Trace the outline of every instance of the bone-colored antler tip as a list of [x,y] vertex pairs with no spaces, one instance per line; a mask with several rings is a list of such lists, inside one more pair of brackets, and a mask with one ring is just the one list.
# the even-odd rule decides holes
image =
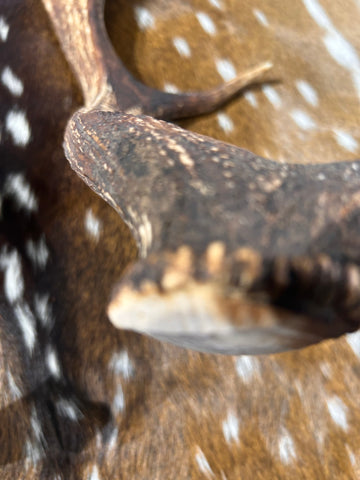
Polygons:
[[243,78],[246,77],[255,79],[259,77],[264,73],[272,68],[273,68],[273,63],[269,61],[265,61],[248,70],[240,75],[239,74],[239,78]]
[[271,69],[273,67],[273,63],[269,61],[265,61],[247,70],[242,72],[230,81],[226,83],[227,89],[231,89],[235,92],[240,90],[250,85],[254,82],[261,79],[264,73]]
[[268,70],[274,67],[273,63],[271,61],[267,61],[262,64],[260,64],[260,67],[262,67],[264,71]]
[[[298,328],[300,324],[306,324],[306,319],[292,313],[270,308],[266,305],[257,305],[250,302],[245,298],[240,299],[235,309],[231,298],[221,297],[218,286],[214,283],[202,284],[191,280],[188,284],[163,292],[158,292],[155,284],[143,291],[137,291],[127,287],[118,289],[108,308],[108,317],[115,327],[145,333],[158,339],[184,347],[210,353],[239,355],[240,354],[266,354],[300,348],[319,341],[323,338],[314,332],[309,332],[307,328],[302,331]],[[236,312],[236,318],[229,319],[226,310]],[[256,316],[257,324],[252,322]],[[295,321],[297,328],[292,328]]]

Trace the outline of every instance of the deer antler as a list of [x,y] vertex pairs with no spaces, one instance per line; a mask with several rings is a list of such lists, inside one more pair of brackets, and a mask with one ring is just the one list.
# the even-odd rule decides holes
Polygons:
[[239,148],[190,132],[151,117],[171,119],[211,111],[256,78],[271,65],[266,63],[232,82],[207,93],[172,95],[146,87],[132,78],[115,54],[105,32],[102,0],[43,0],[52,19],[64,50],[79,79],[85,97],[85,107],[74,114],[68,125],[65,136],[65,153],[72,167],[88,185],[115,209],[130,227],[139,247],[140,259],[127,273],[117,288],[108,310],[111,321],[118,327],[133,329],[184,345],[204,350],[228,353],[261,353],[300,347],[357,328],[360,296],[359,246],[358,236],[349,234],[359,223],[360,162],[302,166],[282,164],[267,160]]

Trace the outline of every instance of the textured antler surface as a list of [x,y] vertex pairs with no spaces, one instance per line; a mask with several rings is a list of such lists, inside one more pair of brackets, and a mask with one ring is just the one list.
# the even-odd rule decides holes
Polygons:
[[[305,166],[280,164],[263,159],[241,149],[190,133],[164,122],[125,114],[93,111],[75,115],[68,128],[65,150],[72,166],[95,191],[113,206],[130,227],[138,244],[142,261],[127,275],[109,309],[110,316],[116,325],[169,337],[194,336],[206,347],[208,339],[213,349],[223,351],[262,352],[273,349],[278,336],[278,348],[297,346],[356,327],[358,315],[358,245],[348,241],[350,232],[356,225],[359,186],[358,163]],[[229,338],[223,347],[210,338],[213,331]],[[203,318],[208,318],[206,327],[202,326]],[[347,184],[346,194],[343,190],[345,180]]]
[[[238,148],[187,132],[178,127],[138,114],[143,113],[166,117],[176,117],[212,109],[219,103],[211,101],[212,95],[195,94],[191,96],[160,93],[135,81],[116,57],[106,35],[102,15],[103,3],[90,1],[80,5],[69,0],[56,4],[46,0],[45,4],[53,19],[63,46],[81,82],[86,102],[85,108],[74,115],[67,128],[65,150],[71,165],[87,184],[116,210],[129,226],[137,242],[142,260],[124,279],[109,307],[110,318],[117,327],[133,329],[205,350],[232,353],[260,353],[302,346],[357,328],[359,291],[358,293],[357,245],[347,243],[348,234],[358,223],[359,162],[348,165],[342,163],[320,166],[291,166],[263,159]],[[224,86],[221,101],[234,93],[233,84]]]

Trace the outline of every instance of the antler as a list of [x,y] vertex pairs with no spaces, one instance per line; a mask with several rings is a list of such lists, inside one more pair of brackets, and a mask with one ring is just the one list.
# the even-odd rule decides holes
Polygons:
[[63,49],[79,80],[84,95],[85,105],[88,109],[97,108],[104,110],[133,112],[145,114],[164,119],[175,119],[207,113],[216,109],[230,99],[246,86],[258,79],[262,73],[271,68],[271,63],[265,62],[223,85],[206,92],[175,94],[166,93],[146,86],[134,79],[127,70],[117,56],[110,42],[105,29],[103,16],[104,0],[42,0],[52,20]]
[[103,1],[43,0],[54,24],[65,52],[78,77],[84,93],[85,107],[74,114],[68,125],[65,136],[65,153],[71,165],[87,184],[115,209],[130,227],[137,242],[141,259],[128,272],[116,290],[109,307],[109,317],[117,327],[134,329],[187,346],[210,351],[230,353],[263,353],[299,347],[358,328],[359,280],[357,236],[350,236],[348,232],[357,227],[359,214],[360,162],[305,166],[280,164],[254,155],[239,148],[185,131],[178,127],[142,114],[169,119],[211,111],[269,68],[266,63],[232,82],[207,93],[172,95],[146,87],[132,78],[115,54],[105,32],[102,13]]

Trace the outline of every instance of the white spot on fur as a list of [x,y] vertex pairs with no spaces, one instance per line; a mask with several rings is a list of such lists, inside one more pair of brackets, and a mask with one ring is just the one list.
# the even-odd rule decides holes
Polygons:
[[332,370],[331,366],[328,362],[324,361],[319,366],[319,368],[321,372],[325,378],[330,378],[332,375]]
[[118,436],[119,432],[117,427],[115,427],[112,432],[110,438],[108,442],[108,448],[109,450],[113,450],[116,446],[118,441]]
[[57,379],[61,377],[61,368],[59,360],[56,351],[51,347],[49,347],[45,359],[47,367],[50,373]]
[[206,13],[202,12],[199,12],[195,14],[200,24],[204,31],[210,35],[214,35],[216,32],[216,28],[214,23],[210,17]]
[[95,434],[96,442],[96,449],[99,450],[101,449],[103,440],[102,435],[99,429],[97,427],[96,430],[96,436]]
[[33,463],[31,464],[35,465],[42,459],[43,455],[43,450],[40,443],[38,442],[32,441],[28,439],[25,443],[25,450],[24,455],[27,461]]
[[154,25],[154,18],[153,16],[147,8],[139,6],[135,7],[135,18],[138,25],[141,30],[144,30],[148,28],[152,28]]
[[350,448],[349,445],[346,445],[346,448],[351,464],[353,467],[356,466],[357,460],[356,462],[356,457],[354,453]]
[[296,453],[294,443],[292,438],[288,432],[285,432],[280,438],[278,444],[280,458],[282,462],[286,465],[287,465],[294,459],[296,459]]
[[187,58],[191,56],[191,51],[189,46],[187,42],[184,38],[180,37],[176,37],[173,39],[173,43],[175,47],[181,56],[186,57],[188,57]]
[[5,20],[6,19],[2,16],[0,16],[0,37],[1,41],[5,42],[7,39],[9,31],[9,26]]
[[166,83],[165,85],[164,83],[164,91],[168,93],[176,94],[180,92],[179,88],[174,85],[170,83]]
[[257,9],[253,9],[253,13],[256,18],[259,22],[259,23],[266,27],[270,24],[269,23],[265,14],[261,11]]
[[232,132],[234,128],[234,125],[231,119],[227,114],[223,113],[218,113],[217,116],[218,123],[220,127],[224,132],[228,134]]
[[226,419],[223,421],[222,426],[224,437],[227,443],[229,444],[233,442],[239,443],[239,422],[237,417],[231,412],[229,412]]
[[14,306],[14,311],[15,315],[18,321],[19,326],[22,332],[24,342],[30,353],[32,353],[35,345],[36,337],[36,322],[34,317],[29,307],[26,303],[20,303]]
[[38,203],[36,198],[34,194],[31,189],[30,185],[26,181],[24,176],[21,172],[16,174],[9,174],[5,182],[4,189],[5,194],[11,196],[14,200],[18,207],[18,208],[22,208],[30,212],[36,211],[38,207]]
[[229,81],[233,79],[237,76],[236,70],[233,64],[228,60],[224,59],[220,59],[216,61],[216,67],[218,72],[222,77],[225,81]]
[[258,375],[260,370],[258,361],[255,357],[243,355],[236,358],[235,361],[235,365],[237,373],[244,383],[249,383],[255,375]]
[[353,82],[360,96],[360,63],[359,58],[356,51],[352,45],[338,32],[334,30],[334,31],[328,33],[324,38],[324,42],[327,49],[330,54],[337,62],[340,65],[346,69],[350,72],[352,76]]
[[309,13],[313,18],[319,26],[325,29],[330,30],[333,28],[331,22],[326,14],[326,13],[318,2],[317,0],[303,0],[303,2]]
[[215,7],[221,10],[223,7],[219,0],[209,0],[209,3]]
[[13,397],[13,400],[17,400],[21,398],[22,397],[22,393],[20,389],[16,383],[10,371],[8,371],[7,374],[8,383],[10,391]]
[[112,356],[109,362],[109,368],[114,371],[115,374],[124,376],[122,377],[127,380],[133,376],[134,372],[134,368],[126,350],[124,350],[118,353],[115,352]]
[[49,302],[49,295],[47,294],[41,295],[35,294],[34,300],[35,312],[41,323],[45,327],[49,327],[53,324],[53,320],[52,315],[51,306]]
[[299,92],[303,97],[306,101],[308,103],[313,106],[317,106],[318,104],[318,97],[317,93],[313,87],[307,82],[303,80],[299,80],[296,82],[296,86]]
[[30,127],[26,117],[25,112],[19,110],[17,111],[13,110],[8,112],[5,118],[5,127],[6,131],[10,134],[15,145],[21,147],[25,147],[29,143],[31,135]]
[[86,211],[85,218],[85,228],[87,232],[95,241],[99,240],[102,228],[102,224],[100,220],[95,216],[91,208]]
[[335,424],[342,428],[346,432],[348,428],[347,415],[347,407],[339,397],[334,396],[331,398],[326,400],[327,407],[331,417]]
[[335,138],[338,144],[345,149],[350,152],[355,153],[359,147],[359,145],[352,135],[344,131],[337,129],[335,131],[334,129],[335,137]]
[[297,125],[297,126],[303,130],[311,130],[315,128],[316,126],[315,122],[313,120],[307,113],[302,110],[298,109],[294,109],[291,113],[291,116],[294,121]]
[[72,401],[68,399],[61,399],[56,402],[56,409],[59,415],[65,417],[66,417],[73,421],[77,421],[83,417],[83,415],[76,404]]
[[113,412],[116,414],[122,413],[124,411],[125,407],[125,399],[122,387],[119,383],[116,388],[116,391],[113,399],[112,406]]
[[360,98],[360,59],[355,49],[341,34],[335,27],[323,8],[317,0],[302,0],[309,13],[317,24],[326,31],[323,41],[329,53],[332,57],[339,65],[348,70],[352,77],[355,88],[357,89],[358,95]]
[[208,478],[212,478],[214,477],[214,473],[212,470],[206,457],[202,450],[198,446],[197,448],[197,452],[195,456],[196,461],[200,471]]
[[44,442],[45,440],[41,425],[36,411],[34,407],[31,409],[30,422],[35,438],[40,442]]
[[353,333],[349,334],[348,333],[345,337],[348,344],[358,358],[360,358],[360,330],[357,331]]
[[37,243],[30,239],[27,242],[25,247],[28,255],[32,262],[35,267],[42,269],[46,267],[47,261],[49,257],[49,252],[43,235]]
[[99,474],[98,467],[95,465],[94,465],[92,470],[89,476],[88,475],[88,480],[100,480],[100,476]]
[[264,94],[270,103],[276,108],[280,108],[282,104],[282,101],[278,93],[273,87],[269,85],[262,86],[262,90]]
[[1,80],[4,86],[15,96],[20,96],[23,92],[23,84],[21,80],[16,76],[10,68],[11,67],[7,66],[3,69],[1,76]]
[[22,274],[21,262],[19,254],[15,251],[8,253],[6,251],[2,251],[0,258],[0,268],[5,272],[4,281],[4,289],[5,295],[7,299],[11,304],[16,302],[23,296],[24,290],[24,282]]
[[30,423],[32,430],[33,435],[31,435],[31,439],[26,440],[24,447],[25,460],[26,464],[30,464],[35,465],[44,457],[44,446],[46,443],[46,439],[43,433],[41,424],[38,417],[37,412],[33,406],[30,416]]
[[254,108],[258,106],[257,98],[256,97],[254,93],[255,92],[247,91],[244,94],[244,98],[247,100],[250,105],[254,107]]

